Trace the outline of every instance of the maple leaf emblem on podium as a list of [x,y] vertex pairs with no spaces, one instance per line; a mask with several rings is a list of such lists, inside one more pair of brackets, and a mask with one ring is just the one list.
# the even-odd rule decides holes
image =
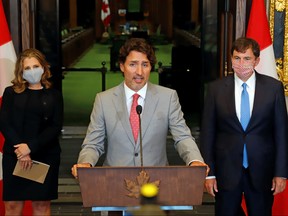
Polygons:
[[126,188],[130,193],[129,193],[126,195],[132,198],[137,198],[137,200],[140,196],[140,189],[142,186],[143,185],[147,183],[154,183],[158,188],[160,184],[160,180],[157,180],[153,182],[148,182],[150,181],[150,177],[146,171],[142,170],[136,178],[136,181],[133,181],[128,179],[124,179]]

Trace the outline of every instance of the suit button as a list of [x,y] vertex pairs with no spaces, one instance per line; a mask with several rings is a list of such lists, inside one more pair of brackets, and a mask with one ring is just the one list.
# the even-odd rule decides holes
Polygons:
[[136,156],[134,157],[138,157],[138,153],[133,154]]

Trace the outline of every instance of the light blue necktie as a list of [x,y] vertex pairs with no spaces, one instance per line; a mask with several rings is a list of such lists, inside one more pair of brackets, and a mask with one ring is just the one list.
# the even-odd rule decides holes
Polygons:
[[[240,117],[240,121],[242,126],[244,130],[245,131],[250,119],[250,110],[249,101],[249,97],[248,93],[246,89],[247,85],[248,84],[244,83],[242,84],[243,90],[241,96],[241,102]],[[246,144],[244,144],[243,155],[243,165],[246,169],[248,166],[248,159],[247,155]]]

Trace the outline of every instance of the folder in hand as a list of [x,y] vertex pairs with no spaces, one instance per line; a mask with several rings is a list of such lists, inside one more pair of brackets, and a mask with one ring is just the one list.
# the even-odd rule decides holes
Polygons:
[[21,166],[19,160],[18,160],[16,164],[15,168],[13,172],[13,175],[21,177],[35,181],[43,184],[44,182],[49,169],[50,165],[43,163],[38,161],[32,160],[33,163],[31,169],[28,169],[24,170]]

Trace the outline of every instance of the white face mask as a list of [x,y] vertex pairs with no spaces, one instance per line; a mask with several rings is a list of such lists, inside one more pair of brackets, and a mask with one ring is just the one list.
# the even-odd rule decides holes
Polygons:
[[36,84],[40,82],[43,72],[44,74],[44,69],[41,67],[36,67],[38,68],[28,69],[23,71],[23,79],[24,79],[31,84]]

